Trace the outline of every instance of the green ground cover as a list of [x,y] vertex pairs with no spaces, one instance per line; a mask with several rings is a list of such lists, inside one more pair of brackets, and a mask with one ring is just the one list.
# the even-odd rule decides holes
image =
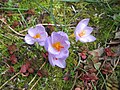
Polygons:
[[[120,21],[120,1],[118,0],[72,0],[74,1],[68,0],[38,0],[0,0],[0,90],[59,90],[119,90],[120,72],[120,66],[119,68],[120,62],[119,63],[120,55],[120,41],[119,43],[120,37],[115,38],[119,31]],[[68,34],[71,45],[69,49],[69,56],[66,60],[67,65],[65,69],[62,69],[56,66],[54,67],[51,66],[48,61],[48,58],[43,56],[46,54],[45,49],[37,44],[31,45],[26,44],[23,37],[27,34],[27,30],[31,27],[37,24],[43,24],[46,29],[50,35],[54,31],[62,31]],[[76,42],[73,34],[76,26],[79,21],[85,18],[90,18],[89,26],[94,27],[93,35],[97,38],[95,42],[87,43]],[[24,75],[19,72],[23,64],[31,62],[30,68],[31,70],[25,73]],[[90,77],[85,77],[86,72],[91,72],[88,70],[92,70],[93,74],[92,80],[84,81]],[[81,61],[80,52],[85,52],[87,59]],[[96,55],[93,50],[95,50],[100,56]],[[88,53],[91,51],[92,55]],[[108,51],[105,50],[109,47]]]

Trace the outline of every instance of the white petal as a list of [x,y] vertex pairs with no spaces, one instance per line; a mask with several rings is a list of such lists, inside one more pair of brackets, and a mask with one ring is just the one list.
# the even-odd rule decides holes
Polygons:
[[92,42],[96,40],[96,38],[94,36],[90,35],[85,37],[80,37],[79,40],[84,43],[88,42]]
[[59,59],[57,60],[55,60],[55,65],[56,65],[61,68],[65,68],[66,67],[66,63],[65,60]]
[[28,34],[32,37],[36,35],[37,34],[36,29],[31,27],[28,31]]
[[88,19],[84,19],[80,21],[76,27],[75,31],[78,32],[80,32],[82,30],[88,25],[89,19],[87,18]]
[[43,33],[46,32],[44,26],[43,26],[40,24],[36,25],[35,27],[31,27],[28,31],[28,34],[33,37],[34,36],[39,33],[40,35],[43,31]]
[[45,44],[44,40],[43,42],[39,42],[39,44],[40,46],[44,46]]
[[53,66],[55,66],[55,62],[53,61],[56,61],[52,58],[55,58],[50,54],[48,55],[49,61],[49,63]]
[[93,30],[93,28],[92,27],[88,27],[88,26],[84,28],[85,32],[85,36],[87,36],[91,34]]
[[83,43],[89,42],[89,40],[85,37],[80,37],[79,40]]
[[90,35],[86,37],[88,40],[88,42],[92,42],[96,40],[96,38],[94,36]]
[[69,55],[69,50],[64,51],[60,52],[60,54],[54,56],[57,58],[67,58]]
[[[52,45],[50,37],[48,39],[47,37],[45,48],[46,46],[47,51],[52,54],[59,54],[61,52],[59,52],[52,47]],[[48,46],[47,47],[47,45],[48,45]]]
[[27,44],[34,44],[35,41],[34,38],[32,38],[28,33],[25,37],[25,39],[24,39]]

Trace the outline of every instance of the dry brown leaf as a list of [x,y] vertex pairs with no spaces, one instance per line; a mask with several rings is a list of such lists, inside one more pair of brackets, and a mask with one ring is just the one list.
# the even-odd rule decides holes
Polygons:
[[118,32],[116,32],[115,35],[115,39],[120,39],[120,31]]
[[95,50],[87,52],[91,55],[93,55],[93,57],[100,56],[103,54],[104,50],[104,48],[102,47]]

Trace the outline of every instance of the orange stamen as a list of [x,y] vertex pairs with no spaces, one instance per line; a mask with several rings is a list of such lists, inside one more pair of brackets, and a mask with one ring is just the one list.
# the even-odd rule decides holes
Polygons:
[[52,44],[53,48],[54,48],[58,51],[59,51],[63,48],[65,47],[63,46],[62,46],[60,42],[56,42]]
[[86,34],[85,30],[82,30],[79,34],[80,37],[84,36]]
[[36,39],[38,38],[41,38],[40,34],[38,33],[34,36],[32,37]]

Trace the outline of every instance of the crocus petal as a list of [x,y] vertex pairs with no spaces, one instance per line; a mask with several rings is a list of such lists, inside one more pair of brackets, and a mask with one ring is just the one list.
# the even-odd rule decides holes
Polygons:
[[59,54],[61,52],[59,52],[52,47],[52,45],[50,37],[46,39],[45,49],[50,53],[53,54]]
[[53,56],[55,55],[49,54],[48,59],[49,57],[49,62],[52,66],[56,66],[55,65],[61,68],[65,68],[66,66],[66,62],[65,61],[66,57],[61,58],[57,58]]
[[88,40],[88,42],[92,42],[96,40],[96,38],[94,36],[90,35],[86,37]]
[[92,27],[88,27],[88,26],[84,28],[85,32],[85,36],[86,36],[90,35],[93,30],[93,28]]
[[38,43],[42,46],[46,45],[45,44],[45,42],[48,36],[47,32],[45,32],[41,34],[41,38],[36,39],[36,42],[40,42]]
[[96,40],[96,38],[94,36],[90,35],[88,36],[79,38],[80,41],[84,43],[88,42],[92,42]]
[[66,64],[65,59],[67,58],[61,58],[57,60],[55,60],[55,65],[56,65],[61,68],[65,68],[66,66]]
[[28,34],[32,37],[34,37],[37,33],[35,30],[35,28],[31,28],[28,30]]
[[40,47],[41,46],[44,46],[45,44],[45,42],[39,42]]
[[55,58],[50,54],[48,55],[49,63],[53,66],[55,66],[55,62],[53,61],[56,61],[52,58]]
[[79,39],[80,38],[78,34],[75,34],[76,38],[76,43]]
[[30,45],[34,44],[35,41],[34,38],[32,38],[28,33],[25,37],[25,39],[24,39],[27,44],[32,44]]
[[[65,37],[60,35],[59,33],[55,32],[54,31],[51,35],[51,37],[47,38],[46,43],[48,45],[45,45],[46,50],[50,53],[53,54],[60,54],[60,52],[67,50],[70,46],[70,42],[69,41],[65,39]],[[52,45],[55,43],[57,42],[61,42],[59,43],[64,47],[59,50],[61,51],[56,50]]]
[[89,41],[86,37],[82,37],[78,39],[83,43],[89,42]]
[[70,56],[69,55],[69,50],[64,51],[60,52],[60,54],[58,55],[53,55],[57,58],[61,58]]
[[88,25],[89,19],[89,18],[85,19],[84,19],[80,21],[76,27],[75,31],[78,31],[76,32],[80,31],[79,32],[82,30]]
[[45,42],[45,46],[44,46],[47,51],[48,51],[49,55],[48,58],[49,56],[49,61],[52,66],[56,66],[55,65],[61,68],[65,68],[66,64],[66,62],[65,61],[69,54],[69,50],[68,49],[70,46],[70,42],[68,41],[68,37],[66,33],[60,31],[58,32],[52,32],[51,36],[47,38]]
[[45,40],[48,36],[47,32],[42,32],[40,33],[41,37],[41,40]]
[[44,46],[45,44],[46,39],[48,36],[47,32],[45,30],[44,26],[43,26],[40,24],[36,25],[36,26],[29,29],[28,32],[29,37],[32,37],[29,39],[32,39],[28,41],[32,43],[31,41],[35,40],[34,41],[34,42],[38,42],[40,44],[38,45]]
[[49,45],[48,49],[49,53],[53,54],[57,54],[61,53],[56,50],[49,44]]
[[48,51],[48,46],[50,42],[48,41],[50,41],[50,37],[47,37],[45,43],[45,45],[44,46],[46,51]]
[[63,52],[67,50],[68,50],[68,49],[70,46],[70,42],[68,41],[64,41],[64,40],[60,42],[63,47],[64,48],[61,48],[60,52],[62,52],[63,50]]
[[64,37],[64,40],[68,40],[68,35],[65,33],[61,31],[57,32],[57,33]]
[[64,48],[61,49],[61,52],[63,50],[67,50],[70,46],[70,42],[68,41],[68,37],[66,33],[60,31],[58,32],[53,32],[51,36],[51,40],[52,44],[56,42],[60,42],[61,44]]
[[60,41],[58,42],[61,42],[67,40],[68,40],[68,38],[67,34],[61,31],[57,32],[52,32],[51,36],[52,42],[52,43]]
[[36,28],[38,31],[38,33],[40,29],[42,31],[45,32],[45,29],[43,25],[42,24],[38,24],[37,23]]
[[70,42],[69,41],[65,41],[66,45],[66,46],[64,47],[68,49],[70,46]]
[[75,31],[74,32],[75,38],[76,36],[76,41],[80,40],[80,41],[84,43],[88,42],[92,42],[96,40],[96,38],[94,36],[90,35],[92,33],[93,29],[92,27],[87,26],[89,21],[89,19],[84,19],[80,21],[76,27]]
[[60,41],[61,35],[56,32],[52,32],[51,37],[52,44],[56,42]]
[[43,27],[40,23],[39,25],[35,25],[37,26],[31,28],[28,30],[28,34],[32,37],[41,32],[45,32],[45,30],[44,25]]

